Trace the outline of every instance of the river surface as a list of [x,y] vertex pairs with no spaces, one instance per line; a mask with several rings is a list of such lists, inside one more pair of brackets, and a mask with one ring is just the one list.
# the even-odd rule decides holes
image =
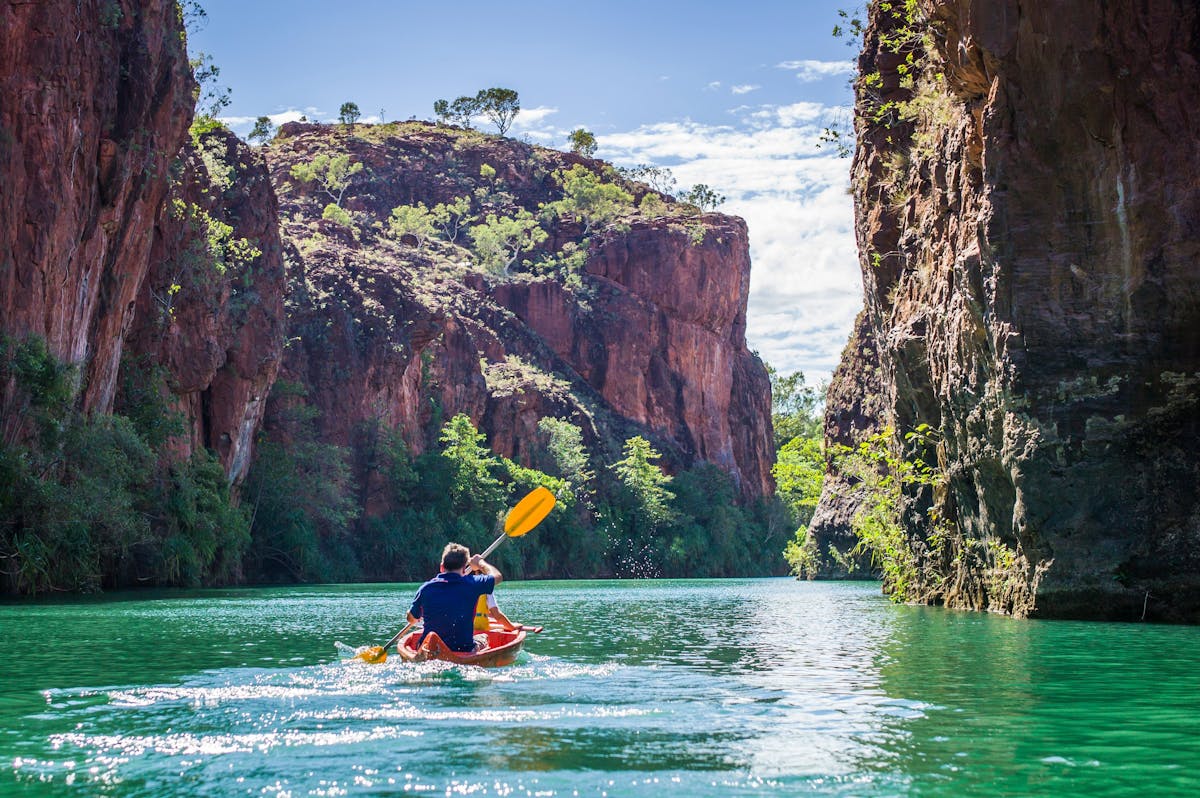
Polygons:
[[873,583],[803,583],[785,579],[515,583],[499,588],[500,605],[512,619],[545,625],[514,666],[492,671],[441,663],[369,665],[338,660],[335,640],[358,646],[387,639],[401,625],[414,585],[328,586],[139,594],[0,606],[0,634],[8,649],[0,670],[0,796],[313,796],[426,794],[483,796],[794,795],[896,796],[1041,795],[1200,795],[1200,628],[1031,621],[889,604]]

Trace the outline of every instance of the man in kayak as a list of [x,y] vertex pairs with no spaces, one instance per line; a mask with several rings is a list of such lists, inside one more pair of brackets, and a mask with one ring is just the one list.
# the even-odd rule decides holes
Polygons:
[[[470,652],[477,650],[477,642],[473,635],[473,626],[476,604],[480,596],[491,594],[503,578],[499,570],[484,561],[480,555],[471,555],[467,547],[452,542],[444,548],[439,575],[421,585],[407,615],[410,624],[424,619],[424,632],[417,645],[434,632],[451,651]],[[481,570],[482,574],[468,574],[471,569]]]

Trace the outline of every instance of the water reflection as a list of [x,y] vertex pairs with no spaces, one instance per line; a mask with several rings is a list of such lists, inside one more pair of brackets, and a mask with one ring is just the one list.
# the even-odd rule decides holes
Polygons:
[[1200,708],[1199,681],[1188,658],[1200,652],[1200,639],[1194,629],[1129,625],[1015,621],[1002,617],[905,607],[894,612],[894,635],[883,648],[882,685],[888,695],[921,702],[931,708],[903,724],[904,733],[880,740],[896,767],[920,780],[925,794],[952,795],[968,783],[1002,794],[1135,794],[1149,779],[1161,790],[1200,788],[1193,768],[1200,752],[1195,736],[1195,719]]
[[[1036,623],[888,604],[873,584],[810,585],[783,580],[506,584],[502,603],[509,617],[547,625],[513,667],[493,671],[438,663],[369,665],[337,662],[333,639],[363,643],[381,636],[412,595],[407,586],[227,592],[144,602],[83,602],[0,609],[0,634],[34,656],[7,661],[0,688],[0,762],[0,795],[288,796],[425,792],[500,795],[640,795],[663,790],[696,796],[816,794],[824,795],[1131,794],[1150,783],[1161,792],[1196,792],[1200,757],[1193,728],[1200,709],[1195,663],[1200,657],[1200,630],[1168,627]],[[65,658],[36,647],[50,633],[102,645],[105,656]]]

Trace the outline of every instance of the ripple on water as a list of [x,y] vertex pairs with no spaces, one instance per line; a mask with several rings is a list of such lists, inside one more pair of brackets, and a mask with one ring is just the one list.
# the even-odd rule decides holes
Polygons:
[[[1,701],[0,760],[14,765],[0,775],[0,795],[311,796],[423,792],[453,795],[608,795],[686,794],[690,797],[808,794],[857,796],[999,794],[1135,795],[1149,784],[1160,794],[1199,794],[1200,750],[1193,727],[1200,705],[1193,669],[1200,651],[1197,629],[1022,623],[983,616],[889,605],[873,586],[796,584],[785,580],[749,581],[516,585],[504,598],[506,613],[540,622],[555,619],[511,668],[491,670],[434,662],[411,665],[393,658],[383,665],[335,661],[329,647],[303,630],[341,625],[343,639],[370,639],[389,624],[399,592],[299,589],[280,605],[254,590],[213,603],[198,597],[172,606],[127,606],[120,622],[148,624],[110,636],[114,665],[74,662],[58,672],[52,659],[5,682],[30,685],[28,696]],[[174,662],[161,638],[164,618],[185,631]],[[4,626],[0,610],[0,631],[20,644],[25,626]],[[137,658],[149,638],[159,642],[153,662]],[[597,608],[621,622],[597,624]],[[89,629],[106,616],[89,610]],[[203,651],[205,629],[213,635],[209,652]],[[222,624],[206,621],[211,608]]]

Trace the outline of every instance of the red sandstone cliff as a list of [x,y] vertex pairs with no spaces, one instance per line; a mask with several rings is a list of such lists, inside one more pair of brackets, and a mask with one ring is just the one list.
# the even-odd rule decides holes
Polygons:
[[105,413],[111,408],[124,337],[132,319],[134,303],[150,263],[151,232],[168,186],[168,170],[191,120],[193,87],[174,0],[115,0],[106,3],[44,0],[0,5],[0,241],[0,333],[19,338],[33,333],[45,338],[55,356],[82,366],[81,400],[86,409]]
[[[540,277],[524,266],[508,277],[481,273],[468,250],[445,241],[400,241],[382,232],[392,208],[423,201],[428,207],[469,194],[505,214],[521,207],[532,212],[561,195],[552,174],[578,163],[601,172],[602,163],[501,138],[418,123],[399,125],[343,127],[287,125],[267,151],[280,201],[285,239],[291,247],[289,318],[291,338],[281,377],[305,383],[329,441],[352,446],[357,430],[376,419],[402,432],[413,451],[423,451],[435,440],[437,420],[465,411],[477,422],[497,452],[528,463],[538,419],[548,415],[569,418],[582,427],[590,442],[612,456],[630,435],[645,434],[678,468],[709,460],[729,472],[747,498],[770,491],[769,387],[762,364],[746,349],[744,333],[749,263],[745,224],[732,217],[628,214],[622,224],[599,234],[570,287],[562,269]],[[365,169],[353,177],[342,206],[355,217],[353,228],[319,218],[330,196],[289,176],[292,167],[322,154],[348,154]],[[544,259],[580,238],[579,226],[566,219],[526,260]],[[485,164],[498,170],[495,178],[480,177]],[[648,189],[630,186],[639,199]]]
[[[859,241],[870,324],[880,349],[885,418],[903,432],[925,422],[941,432],[920,454],[946,477],[944,490],[913,489],[903,518],[919,573],[907,598],[973,608],[1058,617],[1200,619],[1200,240],[1199,111],[1190,90],[1200,76],[1200,11],[1190,2],[1103,3],[1093,0],[1048,4],[996,0],[922,2],[911,19],[900,4],[873,4],[859,78],[858,150],[853,167]],[[952,523],[945,542],[930,538],[927,508]]]
[[277,204],[263,157],[225,130],[218,129],[187,143],[178,155],[183,170],[171,189],[155,229],[150,272],[137,299],[134,322],[125,350],[138,368],[148,363],[166,368],[173,406],[181,412],[188,435],[175,446],[184,457],[205,446],[218,455],[232,483],[241,482],[249,466],[253,445],[281,360],[284,337],[284,273]]

